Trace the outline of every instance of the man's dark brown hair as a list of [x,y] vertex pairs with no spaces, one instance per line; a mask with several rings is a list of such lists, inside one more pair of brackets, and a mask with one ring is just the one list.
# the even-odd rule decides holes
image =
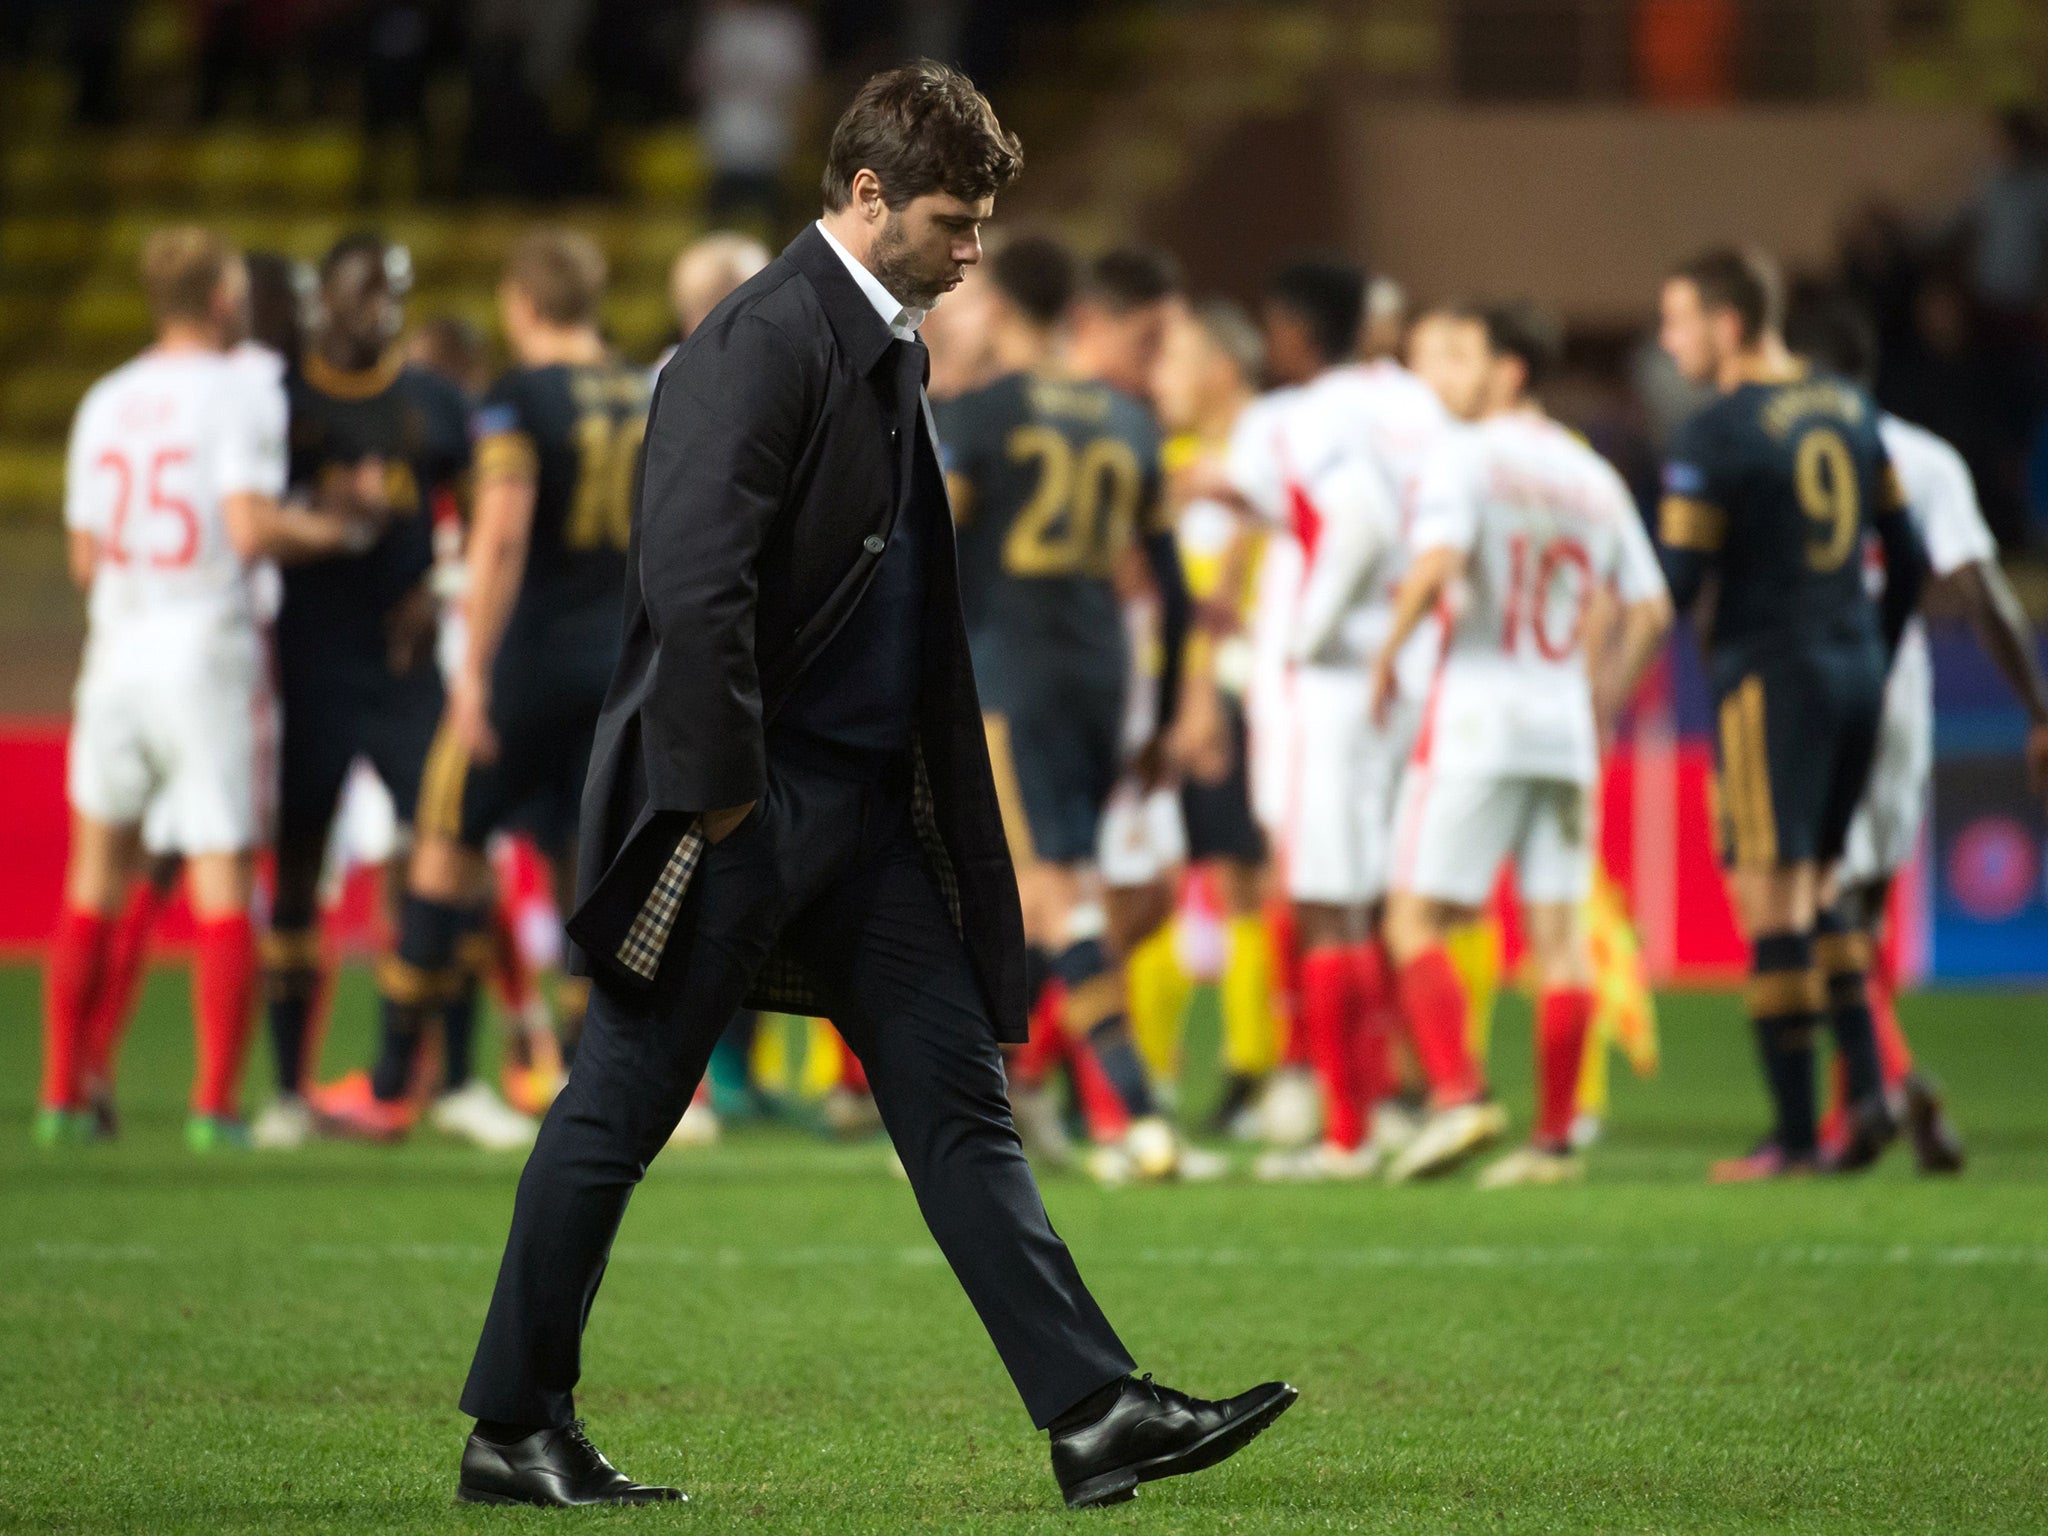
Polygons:
[[1761,252],[1751,249],[1724,247],[1706,251],[1675,269],[1673,277],[1693,284],[1705,309],[1728,309],[1737,316],[1744,345],[1753,344],[1767,332],[1779,330],[1783,322],[1784,304],[1782,279],[1774,263]]
[[1023,234],[1006,241],[990,260],[989,272],[997,289],[1029,320],[1042,327],[1054,326],[1063,318],[1075,295],[1079,267],[1071,251],[1058,239],[1044,234]]
[[834,128],[822,181],[824,208],[835,213],[848,205],[854,176],[865,167],[879,179],[885,203],[894,211],[922,195],[940,191],[970,202],[997,195],[1013,181],[1023,163],[1020,141],[1002,128],[989,102],[963,73],[931,60],[920,60],[870,76]]
[[1535,390],[1554,374],[1564,358],[1564,339],[1557,321],[1532,301],[1519,298],[1489,306],[1482,316],[1490,350],[1498,356],[1513,357],[1523,364],[1525,371],[1524,389]]
[[1082,283],[1082,297],[1114,315],[1123,315],[1174,296],[1181,291],[1181,273],[1172,255],[1154,248],[1134,245],[1110,249],[1089,264]]
[[577,230],[544,227],[528,232],[514,246],[506,268],[507,280],[527,297],[542,320],[557,327],[596,324],[607,280],[607,264],[601,249],[591,237]]

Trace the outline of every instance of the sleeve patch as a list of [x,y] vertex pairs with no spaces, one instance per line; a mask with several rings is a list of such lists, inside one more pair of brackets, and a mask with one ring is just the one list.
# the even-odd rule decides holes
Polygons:
[[480,482],[498,478],[531,480],[537,477],[538,456],[531,438],[521,431],[498,431],[481,436],[476,444],[474,459],[475,478]]
[[1697,498],[1702,495],[1706,487],[1706,474],[1700,466],[1682,461],[1671,461],[1665,465],[1663,473],[1663,486],[1666,492],[1673,496]]
[[1660,506],[1658,532],[1660,542],[1668,548],[1697,550],[1711,553],[1720,550],[1726,538],[1727,513],[1711,503],[1688,495],[1672,494],[1665,497]]

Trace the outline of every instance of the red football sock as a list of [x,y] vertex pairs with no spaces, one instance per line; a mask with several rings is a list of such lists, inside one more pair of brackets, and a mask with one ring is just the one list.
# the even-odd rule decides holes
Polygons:
[[1412,1037],[1420,1065],[1429,1082],[1434,1104],[1443,1108],[1477,1099],[1480,1089],[1476,1068],[1469,1051],[1467,1023],[1469,1004],[1462,983],[1443,945],[1438,943],[1408,962],[1397,974],[1396,987],[1403,1017]]
[[197,1114],[228,1115],[236,1112],[242,1064],[253,1032],[258,970],[255,933],[246,913],[198,921],[194,977],[194,1003],[198,1050],[192,1109]]
[[1358,1002],[1356,961],[1349,947],[1322,946],[1307,951],[1301,961],[1301,1014],[1312,1062],[1323,1097],[1325,1142],[1348,1152],[1359,1146],[1364,1134],[1360,1102],[1357,1041]]
[[1030,1018],[1027,1041],[1010,1053],[1007,1067],[1010,1079],[1027,1088],[1039,1088],[1056,1065],[1067,1057],[1066,1039],[1061,1023],[1064,1004],[1064,987],[1054,979],[1044,986]]
[[1830,1065],[1828,1076],[1827,1105],[1817,1130],[1818,1144],[1825,1149],[1839,1148],[1846,1142],[1848,1131],[1846,1103],[1847,1097],[1847,1070],[1840,1056],[1836,1055]]
[[73,1108],[79,1101],[79,1073],[87,1029],[107,974],[114,923],[100,913],[70,908],[61,913],[50,951],[45,983],[44,1066],[39,1102],[47,1108]]
[[1577,1085],[1594,1006],[1593,992],[1581,986],[1548,990],[1539,998],[1536,1047],[1539,1090],[1538,1118],[1534,1138],[1543,1145],[1557,1147],[1568,1146],[1576,1105]]
[[105,1081],[111,1079],[114,1053],[130,1019],[144,972],[149,940],[163,905],[163,896],[149,881],[137,882],[113,928],[105,975],[86,1026],[82,1065],[85,1076]]
[[492,904],[489,918],[492,962],[491,973],[502,1007],[513,1017],[523,1017],[536,992],[536,976],[514,928],[510,911],[503,902]]
[[1867,990],[1884,1083],[1888,1089],[1897,1088],[1914,1069],[1913,1054],[1898,1020],[1895,1004],[1895,981],[1888,968],[1878,966],[1869,975]]
[[841,1085],[851,1091],[862,1094],[869,1094],[871,1090],[863,1067],[859,1059],[847,1044],[835,1034],[839,1049],[841,1064]]
[[1086,1041],[1068,1038],[1067,1058],[1076,1093],[1091,1139],[1099,1144],[1108,1145],[1120,1141],[1129,1129],[1130,1115],[1122,1098],[1098,1062],[1094,1051]]
[[1354,955],[1360,1010],[1358,1049],[1359,1086],[1364,1118],[1363,1134],[1371,1135],[1373,1107],[1393,1093],[1396,1073],[1393,1058],[1393,1035],[1398,1015],[1390,960],[1380,942],[1370,939],[1355,948]]
[[1265,915],[1273,951],[1275,986],[1287,1022],[1281,1065],[1302,1069],[1311,1068],[1311,1049],[1301,1003],[1301,955],[1298,943],[1298,931],[1291,903],[1279,899],[1267,904]]

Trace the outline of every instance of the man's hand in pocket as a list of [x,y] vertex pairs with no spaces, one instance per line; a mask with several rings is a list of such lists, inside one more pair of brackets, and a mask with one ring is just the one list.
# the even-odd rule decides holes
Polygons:
[[746,817],[752,810],[756,802],[751,801],[735,807],[703,812],[700,819],[708,842],[715,845],[723,841]]

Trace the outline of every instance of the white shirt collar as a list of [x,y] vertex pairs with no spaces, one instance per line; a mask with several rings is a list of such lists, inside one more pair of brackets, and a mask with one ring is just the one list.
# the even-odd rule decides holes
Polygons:
[[927,311],[900,304],[875,275],[843,246],[819,220],[816,226],[831,248],[838,256],[885,324],[897,339],[915,340],[917,331],[926,317]]

